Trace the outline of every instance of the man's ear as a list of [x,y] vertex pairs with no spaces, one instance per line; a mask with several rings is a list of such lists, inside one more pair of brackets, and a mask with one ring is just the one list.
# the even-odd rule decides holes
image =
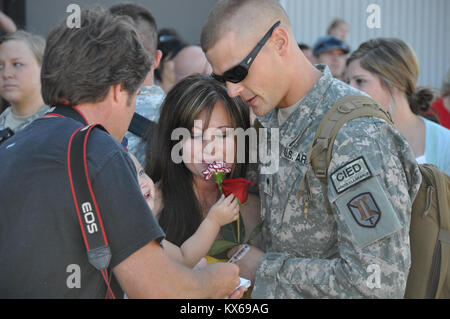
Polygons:
[[161,61],[162,57],[162,55],[163,55],[161,50],[156,50],[154,58],[153,70],[157,69]]
[[282,56],[286,55],[288,51],[289,43],[290,45],[290,38],[288,32],[283,28],[282,27],[278,27],[273,31],[273,35],[271,40],[275,46],[276,49],[278,53]]
[[121,103],[121,102],[124,97],[125,94],[126,96],[127,91],[126,91],[123,83],[117,83],[119,84],[115,84],[111,85],[110,90],[113,100],[114,103],[117,104]]

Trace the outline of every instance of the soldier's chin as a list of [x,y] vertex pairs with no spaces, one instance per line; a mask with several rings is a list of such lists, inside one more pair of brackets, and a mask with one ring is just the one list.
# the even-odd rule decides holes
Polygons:
[[258,117],[260,117],[264,116],[270,112],[272,110],[270,109],[264,109],[263,107],[259,107],[255,105],[256,106],[251,106],[251,110],[252,109],[254,114]]

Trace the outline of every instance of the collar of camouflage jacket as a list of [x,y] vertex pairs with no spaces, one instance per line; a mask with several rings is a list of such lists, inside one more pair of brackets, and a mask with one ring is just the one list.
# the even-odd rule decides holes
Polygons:
[[157,85],[152,85],[148,86],[142,86],[140,89],[140,95],[165,95],[165,93],[161,87]]
[[278,125],[278,116],[279,108],[277,107],[267,115],[257,118],[263,126],[267,128],[280,128],[280,144],[286,148],[293,148],[298,140],[309,126],[321,115],[325,114],[329,106],[322,106],[322,99],[333,81],[333,77],[327,65],[320,64],[315,67],[323,73],[312,89],[302,98],[296,103],[299,107],[292,113],[281,127]]

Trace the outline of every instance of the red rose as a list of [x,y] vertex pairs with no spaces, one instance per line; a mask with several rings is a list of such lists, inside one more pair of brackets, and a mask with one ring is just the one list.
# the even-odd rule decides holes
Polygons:
[[240,200],[240,204],[242,204],[246,202],[248,198],[248,188],[253,185],[253,182],[247,180],[243,178],[238,178],[234,179],[225,179],[222,184],[222,190],[224,195],[227,196],[231,194],[232,193]]

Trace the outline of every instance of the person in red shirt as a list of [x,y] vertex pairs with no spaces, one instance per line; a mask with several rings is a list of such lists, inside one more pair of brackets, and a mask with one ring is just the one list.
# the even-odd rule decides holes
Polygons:
[[437,114],[439,118],[441,125],[449,129],[450,129],[450,69],[447,75],[443,82],[441,92],[442,96],[438,99],[432,103],[431,107]]

